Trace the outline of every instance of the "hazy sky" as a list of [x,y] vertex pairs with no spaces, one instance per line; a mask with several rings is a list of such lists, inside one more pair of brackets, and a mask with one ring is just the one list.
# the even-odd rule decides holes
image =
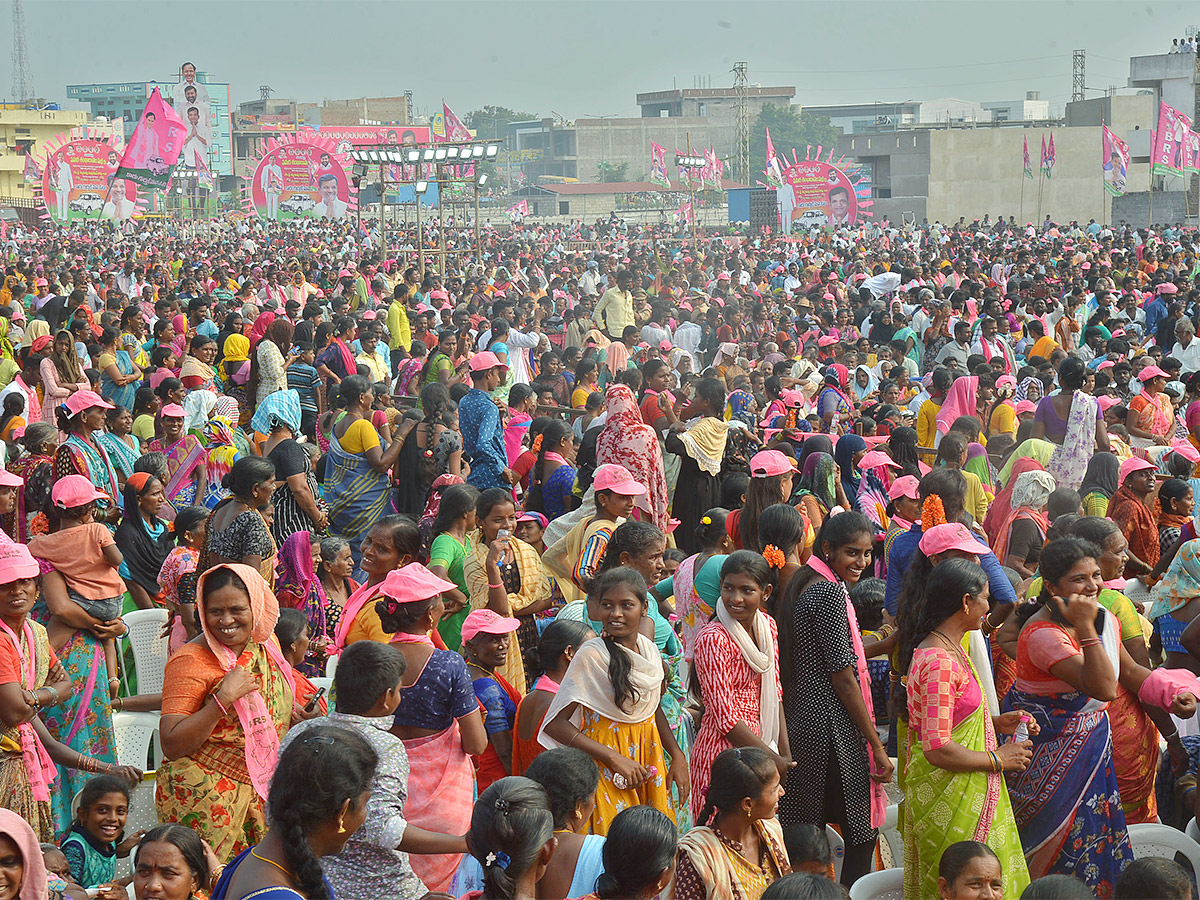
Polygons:
[[[712,86],[731,86],[733,61],[748,60],[751,83],[797,86],[796,103],[815,104],[932,99],[947,96],[984,101],[1022,98],[1026,90],[1040,90],[1055,114],[1071,96],[1071,50],[1087,49],[1087,86],[1125,85],[1129,56],[1161,53],[1191,24],[1200,25],[1200,10],[1195,3],[1082,0],[1075,2],[879,2],[703,2],[546,0],[542,2],[404,2],[256,0],[156,0],[24,0],[34,87],[43,97],[63,101],[66,83],[172,79],[182,59],[193,60],[216,80],[231,82],[233,103],[255,98],[262,83],[300,101],[399,94],[412,89],[418,113],[439,109],[443,97],[458,114],[491,103],[548,116],[553,110],[567,117],[637,115],[636,92],[692,86],[697,75],[710,77]],[[4,0],[2,15],[0,94],[11,93],[10,0]]]

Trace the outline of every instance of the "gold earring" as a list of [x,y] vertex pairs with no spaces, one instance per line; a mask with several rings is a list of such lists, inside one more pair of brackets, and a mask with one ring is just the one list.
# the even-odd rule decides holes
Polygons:
[[344,824],[344,815],[339,817],[339,821],[338,834],[341,835],[347,833]]

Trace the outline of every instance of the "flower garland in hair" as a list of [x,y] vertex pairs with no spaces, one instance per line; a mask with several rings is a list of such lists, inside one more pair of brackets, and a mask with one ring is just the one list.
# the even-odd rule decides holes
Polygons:
[[771,544],[767,544],[762,553],[764,558],[770,567],[777,569],[782,569],[786,563],[786,557],[782,550]]
[[543,434],[538,434],[534,439],[530,450],[535,453],[539,453],[541,449],[543,441]]
[[933,527],[948,523],[942,500],[938,494],[931,494],[925,499],[922,509],[922,531],[927,531]]

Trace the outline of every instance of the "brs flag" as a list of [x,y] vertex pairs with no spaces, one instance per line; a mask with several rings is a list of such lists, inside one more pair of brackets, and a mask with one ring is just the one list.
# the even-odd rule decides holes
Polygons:
[[435,132],[435,137],[443,141],[463,141],[471,139],[470,132],[455,113],[448,107],[443,99],[443,126],[440,134]]
[[[678,168],[678,179],[680,183],[685,189],[690,187],[691,181],[690,171],[684,166],[680,165]],[[675,154],[676,158],[684,155],[682,151],[676,148]]]
[[141,186],[161,190],[166,189],[173,169],[182,151],[187,127],[171,105],[164,103],[157,86],[148,101],[115,175]]
[[211,191],[215,189],[215,179],[212,172],[207,163],[201,155],[197,154],[195,159],[196,165],[195,167],[199,186]]
[[666,171],[665,154],[665,148],[651,140],[651,166],[649,182],[669,189],[671,185]]
[[24,180],[31,184],[41,182],[42,176],[33,157],[32,153],[26,152],[24,159]]
[[784,187],[784,181],[782,175],[782,167],[773,145],[768,126],[766,130],[766,181],[769,186],[776,188]]
[[1050,178],[1056,161],[1056,154],[1053,134],[1051,133],[1049,140],[1047,162],[1048,160],[1048,165],[1045,177]]
[[529,208],[527,200],[521,200],[520,202],[510,207],[506,210],[508,217],[514,222],[524,217],[529,215]]
[[1189,117],[1165,103],[1160,103],[1159,119],[1152,144],[1150,161],[1152,174],[1183,175],[1188,168],[1189,147],[1194,145],[1188,135],[1191,133],[1192,121]]
[[1102,126],[1102,167],[1105,191],[1114,196],[1121,196],[1125,194],[1130,157],[1127,145],[1122,141],[1106,126]]
[[689,201],[678,208],[673,215],[674,219],[676,223],[685,224],[691,221],[693,214],[692,203]]
[[1029,151],[1027,135],[1024,139],[1023,156],[1024,176],[1031,179],[1033,178],[1033,170]]

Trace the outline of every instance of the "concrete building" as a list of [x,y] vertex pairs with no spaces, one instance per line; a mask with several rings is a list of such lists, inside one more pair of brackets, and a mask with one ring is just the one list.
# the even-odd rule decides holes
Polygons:
[[235,172],[245,177],[251,174],[247,171],[251,162],[257,159],[266,141],[283,133],[296,132],[296,104],[294,100],[282,98],[267,98],[240,103],[233,117],[233,151]]
[[13,198],[30,202],[34,196],[34,185],[24,181],[25,153],[30,152],[37,156],[44,142],[87,124],[89,117],[85,110],[54,110],[26,109],[20,104],[0,104],[0,198]]
[[1023,122],[1044,122],[1050,120],[1050,113],[1049,102],[1041,99],[1039,91],[1028,91],[1024,100],[1008,101],[984,101],[981,106],[992,113],[992,123]]
[[364,124],[387,124],[406,125],[411,123],[411,104],[408,95],[401,96],[326,100],[322,104],[310,103],[297,104],[298,124],[309,125],[313,127],[330,126],[350,126]]
[[811,115],[827,117],[833,126],[841,130],[842,134],[873,133],[898,130],[916,125],[920,119],[920,103],[916,101],[884,102],[822,106],[804,106],[804,112]]
[[[693,197],[685,187],[673,181],[670,191],[647,181],[630,182],[549,184],[532,185],[514,193],[515,199],[528,199],[531,216],[543,218],[550,217],[577,219],[592,221],[615,213],[622,215],[633,213],[660,213],[667,218]],[[721,220],[724,206],[721,202],[706,207],[701,205],[700,194],[695,194],[698,223],[711,223]],[[724,180],[721,189],[726,190],[744,187],[736,182]]]
[[[139,82],[128,82],[67,85],[66,89],[68,97],[90,106],[93,117],[103,116],[123,123],[125,140],[129,139],[154,88],[158,87],[163,98],[169,102],[175,83]],[[209,164],[215,175],[233,175],[233,164],[230,83],[212,81],[207,72],[197,72],[196,81],[204,85],[209,96],[212,139]]]
[[[710,118],[734,121],[737,114],[737,91],[733,88],[708,88],[678,89],[638,94],[636,99],[643,118]],[[747,102],[752,122],[766,105],[790,106],[796,92],[795,86],[764,87],[755,85],[747,88]]]

